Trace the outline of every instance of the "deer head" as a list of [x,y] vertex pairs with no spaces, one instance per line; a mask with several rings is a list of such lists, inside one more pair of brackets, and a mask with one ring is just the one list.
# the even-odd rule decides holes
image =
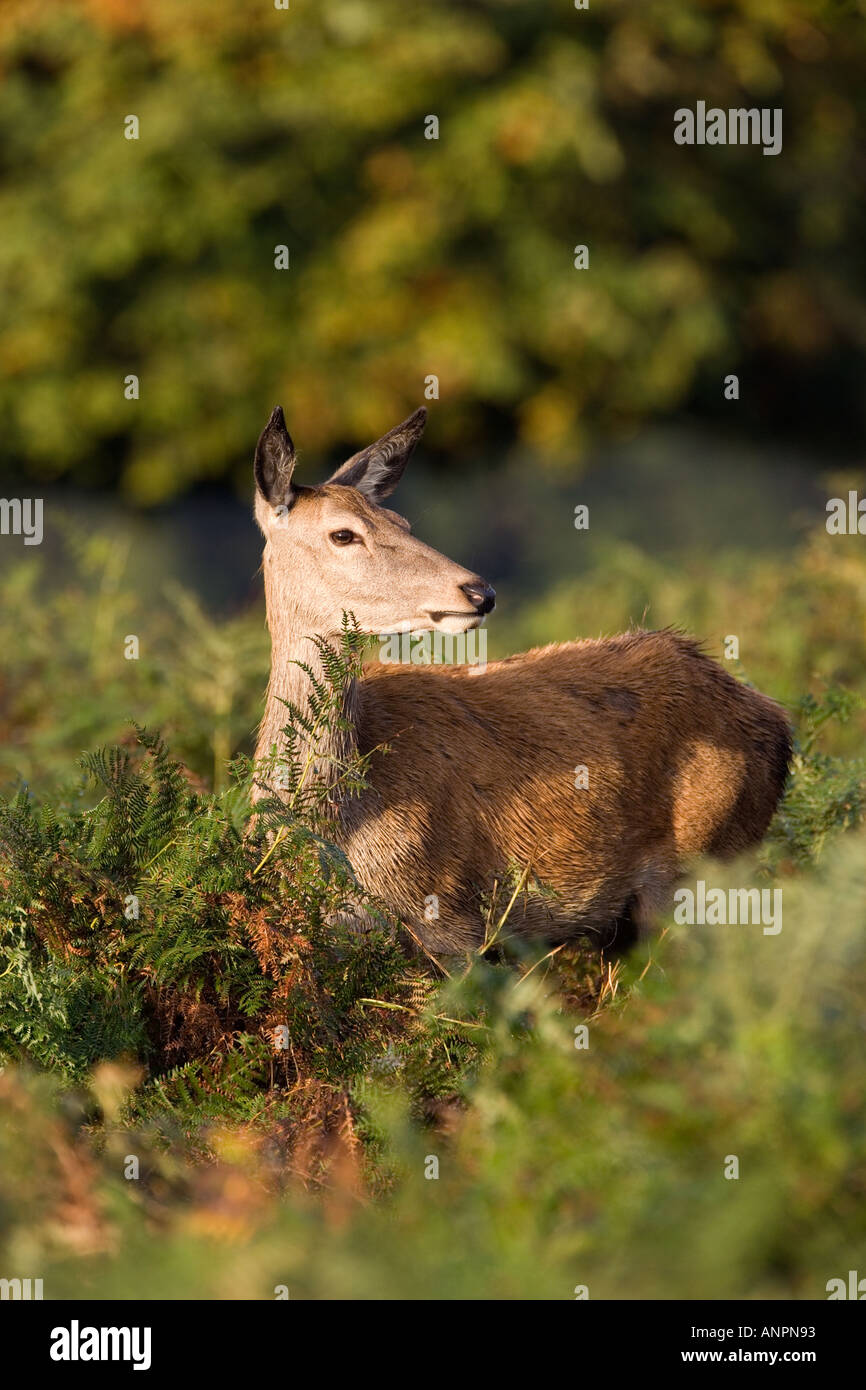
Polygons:
[[343,612],[352,612],[361,630],[371,634],[431,630],[458,633],[477,627],[494,606],[495,592],[482,578],[458,565],[411,535],[408,521],[381,505],[398,483],[426,422],[426,409],[420,407],[409,418],[343,464],[325,484],[313,488],[294,484],[295,452],[280,406],[275,408],[259,440],[255,455],[256,519],[266,539],[264,562],[269,619],[272,627],[290,614],[309,632],[329,636],[339,631]]

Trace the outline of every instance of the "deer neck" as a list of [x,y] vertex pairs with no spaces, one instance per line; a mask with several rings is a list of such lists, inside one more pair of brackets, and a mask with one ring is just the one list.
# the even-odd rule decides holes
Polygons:
[[[293,718],[284,701],[290,702],[306,717],[316,719],[310,703],[313,687],[306,665],[317,679],[328,685],[322,658],[312,637],[317,631],[317,620],[289,595],[274,593],[266,568],[265,581],[268,620],[272,646],[272,658],[265,713],[259,732],[256,760],[268,758],[275,749],[278,756],[287,748],[283,731]],[[345,688],[340,709],[331,708],[327,719],[319,719],[312,734],[302,734],[295,753],[304,771],[304,786],[315,784],[334,790],[334,799],[326,803],[335,814],[341,801],[338,788],[341,768],[356,751],[357,681],[352,680]],[[334,647],[339,643],[339,634],[323,634]],[[273,786],[274,777],[264,779]]]

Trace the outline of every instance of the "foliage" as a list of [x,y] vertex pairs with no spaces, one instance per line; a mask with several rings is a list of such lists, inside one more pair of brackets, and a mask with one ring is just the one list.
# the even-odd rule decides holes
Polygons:
[[[819,875],[784,880],[785,922],[779,938],[752,928],[667,930],[662,939],[613,975],[602,1010],[578,1010],[558,993],[549,965],[524,977],[482,961],[446,987],[449,1005],[458,1015],[483,1002],[484,1041],[462,1089],[463,1104],[428,1111],[425,1128],[411,1121],[401,1043],[347,1093],[307,1111],[302,1142],[261,1088],[257,1105],[211,1106],[206,1163],[190,1163],[179,1134],[200,1101],[169,1077],[166,1083],[178,1126],[157,1126],[128,1093],[135,1077],[103,1063],[78,1096],[58,1097],[56,1081],[9,1068],[0,1079],[0,1138],[0,1239],[5,1267],[44,1271],[46,1296],[271,1298],[277,1285],[288,1285],[292,1298],[572,1298],[575,1285],[588,1285],[591,1297],[822,1298],[827,1280],[858,1266],[866,1240],[862,1185],[866,1147],[862,1107],[863,1065],[859,1041],[864,986],[863,834],[837,840]],[[575,1050],[572,1025],[589,1017],[589,1047]],[[740,1158],[739,1180],[724,1180],[730,1154]],[[126,1180],[130,1154],[142,1165],[138,1181]],[[439,1180],[429,1180],[431,1157],[439,1162]],[[370,1184],[388,1189],[371,1204]]]
[[859,826],[864,814],[864,788],[866,784],[866,757],[851,760],[830,756],[818,747],[818,739],[822,728],[832,719],[845,723],[864,702],[850,691],[830,689],[821,701],[808,694],[799,703],[800,735],[794,757],[792,783],[776,821],[774,839],[797,863],[808,864],[817,861],[828,837],[836,831]]
[[[669,545],[615,530],[616,485],[576,546],[570,488],[594,432],[618,439],[677,409],[721,419],[724,374],[742,375],[737,423],[840,447],[862,434],[863,279],[855,198],[866,54],[860,4],[821,0],[616,0],[581,11],[551,0],[483,0],[408,7],[399,0],[332,0],[325,6],[162,0],[8,0],[0,9],[0,289],[0,451],[6,472],[53,496],[44,551],[24,553],[0,578],[0,774],[18,782],[0,801],[0,1273],[44,1276],[46,1297],[270,1298],[281,1284],[295,1297],[569,1298],[583,1284],[593,1297],[812,1298],[866,1258],[863,1024],[866,656],[863,537],[812,534],[783,556],[771,552],[781,473],[768,493],[698,449],[706,511],[735,496],[733,543],[683,511],[681,489],[648,458],[629,512],[668,528]],[[214,618],[129,525],[58,541],[59,482],[116,489],[133,504],[155,504],[214,479],[248,490],[250,444],[276,399],[305,449],[354,448],[417,404],[429,373],[441,384],[429,441],[441,461],[469,451],[483,463],[514,440],[490,553],[520,553],[523,590],[491,632],[491,655],[643,622],[689,626],[720,656],[734,614],[744,677],[786,702],[798,726],[792,781],[761,852],[728,868],[694,866],[718,885],[758,881],[783,893],[784,929],[677,927],[669,918],[625,960],[605,960],[585,945],[527,951],[507,934],[512,895],[545,890],[514,864],[488,900],[485,951],[448,961],[426,957],[375,902],[363,936],[342,924],[360,891],[336,847],[314,766],[321,727],[345,731],[344,694],[363,654],[348,622],[337,649],[323,645],[310,714],[290,705],[283,796],[250,801],[257,775],[248,758],[268,668],[261,612]],[[783,106],[784,154],[675,146],[672,113],[701,99],[723,106]],[[479,474],[476,496],[425,497],[426,520],[475,531],[487,497]],[[363,787],[366,763],[350,753],[331,772],[348,795]],[[591,269],[574,269],[573,246],[586,243]],[[140,139],[123,138],[128,112],[140,119]],[[275,270],[274,247],[286,244],[292,265]],[[127,375],[139,377],[140,400],[124,398]]]
[[[324,1094],[340,1095],[374,1066],[393,1039],[411,1034],[431,987],[396,940],[394,925],[379,910],[368,933],[354,935],[339,926],[339,911],[361,894],[346,860],[321,834],[328,823],[311,773],[318,741],[340,724],[347,682],[357,673],[361,642],[348,624],[337,647],[320,643],[324,675],[316,679],[311,716],[295,709],[283,759],[289,782],[287,794],[261,796],[250,821],[250,788],[267,770],[239,759],[232,787],[216,796],[195,790],[160,738],[138,728],[135,753],[117,747],[81,758],[85,781],[99,792],[95,805],[38,806],[26,788],[0,805],[0,863],[2,870],[0,968],[0,1061],[33,1063],[79,1083],[98,1062],[127,1059],[145,1068],[146,1082],[135,1103],[139,1114],[180,1116],[188,1133],[208,1115],[240,1119],[262,1110],[291,1119],[293,1094],[306,1107]],[[459,1021],[441,1027],[439,1042],[423,1038],[424,1066],[416,1066],[418,1102],[429,1094],[439,1050],[445,1052],[438,1088],[463,1049]],[[364,785],[365,759],[356,755],[341,766],[331,788],[351,795]]]
[[[127,736],[130,718],[163,729],[180,759],[211,787],[225,789],[229,759],[247,744],[261,713],[262,693],[266,684],[269,643],[261,613],[213,618],[194,594],[167,580],[155,597],[142,591],[141,565],[160,564],[154,555],[135,556],[131,531],[84,533],[68,528],[59,564],[61,582],[33,552],[4,568],[0,578],[0,637],[7,655],[0,684],[0,773],[5,784],[13,775],[30,782],[66,776],[71,758],[95,744],[120,742]],[[124,659],[127,635],[139,638],[138,659]]]
[[[866,52],[860,6],[828,0],[658,0],[639,6],[619,0],[580,11],[560,0],[489,0],[406,7],[402,0],[334,0],[326,6],[162,0],[7,0],[0,11],[2,194],[0,405],[4,472],[114,486],[141,503],[156,503],[202,480],[231,477],[244,487],[251,444],[275,400],[282,400],[304,448],[355,447],[418,404],[428,374],[438,375],[443,408],[430,439],[446,456],[516,436],[539,457],[572,470],[593,431],[629,432],[638,422],[685,406],[718,416],[726,372],[754,383],[737,405],[738,422],[838,444],[861,438],[863,277],[857,232],[858,128],[862,125]],[[766,158],[758,148],[675,146],[673,111],[697,103],[784,108],[783,155]],[[590,271],[573,269],[574,244],[590,247]],[[140,377],[140,400],[124,399],[127,375]],[[290,269],[274,269],[274,247],[289,247]],[[140,139],[123,138],[128,113],[140,119]],[[439,140],[424,139],[429,114],[439,116]]]
[[[321,665],[321,676],[305,661],[295,662],[307,677],[307,696],[305,708],[285,698],[280,700],[286,711],[282,748],[258,764],[243,762],[251,778],[257,779],[263,789],[279,784],[279,794],[259,803],[256,813],[268,825],[270,812],[276,817],[278,832],[287,806],[296,818],[318,832],[331,828],[333,799],[337,795],[355,796],[364,788],[371,755],[359,755],[352,742],[353,724],[343,704],[350,683],[362,677],[362,656],[371,639],[359,631],[351,615],[344,613],[337,645],[316,634],[311,639]],[[344,756],[323,753],[323,736],[326,729],[333,736],[335,748],[344,748]]]
[[[720,644],[734,612],[747,676],[786,699],[797,720],[797,750],[791,784],[766,844],[751,864],[696,869],[715,883],[761,882],[783,890],[785,927],[777,938],[753,928],[679,928],[669,922],[624,961],[605,960],[581,944],[540,958],[509,941],[507,907],[514,891],[540,891],[517,865],[488,903],[488,954],[433,963],[380,912],[376,928],[358,937],[338,925],[345,902],[358,893],[303,771],[318,725],[341,726],[345,688],[362,654],[350,631],[327,659],[312,718],[287,708],[294,741],[285,799],[263,798],[249,820],[253,767],[241,756],[226,779],[220,748],[236,748],[257,719],[267,666],[260,615],[215,619],[175,590],[172,606],[145,602],[124,573],[124,534],[74,544],[63,589],[48,587],[29,556],[5,575],[4,768],[24,762],[32,786],[10,791],[0,810],[0,1254],[3,1269],[44,1271],[47,1296],[271,1297],[281,1283],[296,1297],[570,1297],[581,1283],[596,1297],[822,1297],[827,1279],[863,1264],[863,895],[863,630],[852,619],[865,579],[857,538],[810,538],[784,567],[760,555],[670,559],[623,543],[584,550],[582,571],[540,600],[529,595],[497,639],[507,646],[545,635],[571,636],[581,613],[611,631],[651,608],[652,622],[684,621]],[[142,724],[171,713],[171,740],[191,772]],[[69,777],[71,757],[94,734],[109,745]],[[364,781],[363,759],[338,769],[349,792]],[[123,661],[124,632],[141,634],[141,660]],[[721,1176],[729,1153],[742,1161],[738,1183]],[[574,1049],[576,1025],[589,1025],[589,1049]],[[115,747],[131,708],[140,727]],[[139,1179],[125,1177],[130,1155],[140,1161]]]
[[[862,1053],[856,1041],[866,972],[862,832],[850,833],[866,809],[866,772],[820,749],[828,727],[849,717],[857,701],[839,690],[801,701],[795,773],[769,845],[756,864],[709,870],[723,884],[757,872],[783,888],[784,933],[768,938],[756,927],[678,930],[669,926],[625,962],[608,962],[580,944],[544,955],[516,951],[508,938],[508,901],[530,885],[516,871],[489,905],[488,953],[450,961],[423,960],[386,920],[360,937],[337,925],[345,899],[359,891],[343,858],[326,842],[321,804],[304,793],[315,734],[339,721],[361,647],[348,623],[339,647],[326,652],[313,715],[297,722],[288,798],[264,797],[248,821],[253,767],[240,759],[228,789],[210,794],[193,785],[158,737],[139,727],[134,746],[85,755],[77,795],[40,804],[23,789],[0,809],[0,1061],[0,1247],[5,1269],[36,1258],[50,1296],[270,1297],[281,1283],[296,1297],[571,1297],[575,1284],[588,1284],[592,1296],[821,1297],[827,1279],[855,1266],[863,1240]],[[338,769],[348,792],[364,783],[362,761]],[[737,1183],[722,1176],[730,1153],[742,1163]],[[575,1048],[575,1023],[589,1025],[589,1048]]]

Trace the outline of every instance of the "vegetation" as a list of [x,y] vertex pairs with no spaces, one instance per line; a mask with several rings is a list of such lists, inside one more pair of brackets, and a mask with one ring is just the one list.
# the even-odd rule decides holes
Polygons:
[[[562,0],[451,0],[408,8],[402,0],[332,0],[326,5],[159,0],[7,0],[0,9],[0,294],[0,458],[8,485],[48,498],[44,547],[3,536],[0,600],[0,1276],[43,1278],[46,1297],[567,1298],[823,1298],[828,1280],[866,1266],[864,1063],[866,776],[866,556],[861,535],[829,536],[815,516],[819,475],[839,496],[862,481],[842,471],[863,424],[864,289],[857,198],[866,67],[862,0],[607,0],[582,12]],[[160,505],[189,492],[199,545],[229,570],[227,530],[207,527],[217,487],[248,494],[251,444],[278,399],[304,451],[352,451],[416,406],[435,375],[427,458],[448,489],[408,478],[430,539],[495,581],[507,600],[490,631],[490,659],[541,642],[646,625],[691,628],[720,659],[733,626],[743,660],[730,667],[789,706],[798,732],[791,784],[761,852],[730,867],[694,866],[712,884],[781,889],[784,928],[679,926],[670,915],[625,959],[601,957],[586,944],[528,950],[509,937],[507,901],[527,885],[522,865],[490,900],[486,951],[434,960],[375,902],[363,936],[340,924],[358,888],[330,836],[307,751],[320,723],[341,719],[342,690],[364,656],[349,627],[328,659],[310,718],[288,707],[287,799],[257,801],[249,758],[269,666],[262,610],[216,611],[238,587],[178,583]],[[784,153],[674,145],[673,110],[697,103],[784,108]],[[784,450],[761,479],[751,451],[763,431],[811,450],[795,467]],[[592,529],[574,531],[575,479],[593,491]],[[613,454],[640,430],[640,458],[627,486]],[[363,759],[337,770],[347,795],[364,783]],[[596,436],[610,465],[582,474]],[[741,376],[738,402],[723,401],[726,374]],[[113,522],[91,524],[115,491]]]
[[[446,457],[518,440],[549,467],[573,470],[595,432],[620,434],[681,408],[758,430],[846,449],[861,441],[864,290],[857,199],[866,53],[861,5],[829,0],[656,0],[640,5],[614,0],[581,11],[559,0],[447,0],[408,8],[401,0],[334,0],[326,6],[177,0],[7,0],[0,11],[1,285],[6,311],[0,331],[0,458],[4,472],[119,488],[136,501],[152,505],[203,480],[232,479],[245,489],[250,445],[275,401],[282,400],[304,449],[354,448],[418,404],[428,375],[437,375],[443,408],[432,418],[429,444]],[[784,108],[783,155],[766,158],[758,148],[687,148],[673,143],[674,110],[697,103]],[[722,399],[726,373],[739,372],[744,388],[735,408]],[[589,247],[590,270],[574,269],[574,246]],[[128,114],[139,118],[138,140],[124,138]],[[429,114],[439,117],[438,140],[424,138]],[[277,246],[288,248],[289,269],[274,269]],[[125,398],[127,376],[139,377],[139,399]]]
[[[714,883],[781,885],[785,925],[777,938],[754,926],[681,928],[667,922],[627,960],[600,959],[587,945],[527,953],[500,930],[493,953],[433,961],[380,912],[378,928],[355,936],[334,922],[355,886],[297,763],[287,803],[265,800],[248,822],[252,769],[242,756],[218,791],[179,765],[158,736],[138,727],[121,747],[84,755],[77,780],[41,770],[39,795],[20,787],[0,809],[0,1246],[4,1268],[39,1269],[49,1296],[267,1297],[285,1285],[293,1297],[572,1297],[580,1284],[594,1297],[822,1297],[826,1280],[855,1266],[864,1241],[861,1005],[866,978],[862,866],[866,765],[843,750],[863,707],[858,692],[829,689],[800,700],[794,777],[768,842],[750,864],[697,869]],[[330,658],[314,721],[339,718],[342,688],[362,655],[349,633]],[[30,757],[55,762],[56,738],[36,737]],[[349,789],[364,779],[363,765],[342,769]],[[728,1155],[739,1157],[740,1179],[724,1179]],[[108,708],[99,702],[83,715],[96,725]]]

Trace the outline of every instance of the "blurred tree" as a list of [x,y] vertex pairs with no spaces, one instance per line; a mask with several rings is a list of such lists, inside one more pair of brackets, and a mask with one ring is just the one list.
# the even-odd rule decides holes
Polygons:
[[[430,440],[446,454],[515,437],[553,466],[572,467],[591,432],[629,433],[646,417],[699,408],[730,423],[793,430],[846,445],[862,430],[866,299],[863,282],[862,155],[855,136],[866,98],[864,0],[609,0],[578,11],[565,0],[443,0],[435,6],[392,0],[296,0],[288,11],[259,0],[216,6],[205,0],[6,0],[0,12],[0,288],[0,454],[5,471],[117,487],[139,503],[157,503],[204,479],[231,477],[246,487],[252,442],[274,401],[282,400],[303,448],[335,448],[375,436],[423,398],[425,378],[436,375],[442,404]],[[766,158],[758,147],[680,147],[673,142],[674,110],[703,100],[719,106],[783,107],[783,153]],[[721,398],[724,374],[738,371],[743,385],[736,407]],[[588,247],[589,269],[575,269],[575,246]],[[126,399],[124,381],[138,376],[139,398]],[[274,268],[279,246],[288,248],[289,269]]]

